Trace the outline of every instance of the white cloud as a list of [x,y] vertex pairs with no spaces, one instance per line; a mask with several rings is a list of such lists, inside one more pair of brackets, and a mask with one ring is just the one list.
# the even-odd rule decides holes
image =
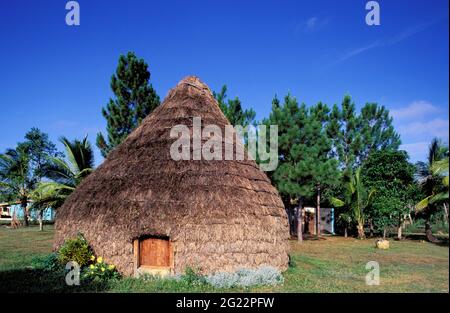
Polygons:
[[419,100],[420,101],[415,101],[404,107],[399,108],[390,110],[391,116],[396,120],[401,120],[413,118],[423,117],[426,115],[437,113],[441,110],[436,106],[427,101]]
[[317,18],[319,17],[313,17],[309,18],[306,22],[306,28],[309,30],[313,30],[317,27],[319,19]]
[[307,32],[314,32],[319,30],[326,26],[329,22],[329,18],[321,18],[317,16],[313,16],[307,19],[307,20],[300,23],[295,27],[295,31],[296,33],[300,31]]
[[377,47],[380,46],[379,40],[371,44],[357,48],[348,52],[341,57],[338,62],[342,62],[347,60],[366,51]]
[[412,161],[425,160],[428,149],[428,145],[434,137],[442,138],[447,143],[449,139],[449,126],[448,111],[444,108],[447,106],[439,106],[435,105],[430,102],[421,100],[417,100],[412,102],[405,106],[389,110],[394,119],[394,124],[401,137],[403,144],[400,148],[408,152]]
[[439,20],[433,20],[433,21],[410,27],[406,29],[400,33],[390,38],[383,40],[378,40],[371,43],[351,50],[342,55],[338,60],[337,63],[341,63],[362,53],[370,50],[375,48],[384,47],[388,47],[396,44],[416,34],[425,30],[438,21]]
[[398,129],[401,135],[419,137],[423,136],[430,137],[430,136],[434,137],[438,137],[444,139],[448,139],[449,135],[449,119],[435,118],[431,120],[424,122],[418,121],[414,121],[404,125],[399,125]]
[[421,141],[423,142],[418,142],[406,144],[402,144],[400,147],[400,150],[404,150],[408,152],[410,159],[415,161],[423,159],[424,154],[425,154],[428,149],[429,142],[425,141]]

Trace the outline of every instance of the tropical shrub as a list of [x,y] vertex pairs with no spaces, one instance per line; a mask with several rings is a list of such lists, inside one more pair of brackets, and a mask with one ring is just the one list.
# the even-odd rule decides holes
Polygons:
[[52,271],[56,270],[61,266],[58,262],[58,256],[56,253],[52,253],[47,255],[34,257],[31,262],[31,266],[35,269],[40,269],[46,271]]
[[82,267],[88,264],[91,259],[93,255],[92,251],[88,243],[84,237],[80,234],[75,238],[67,240],[58,251],[58,259],[61,263],[65,264],[71,261],[75,261]]
[[113,264],[108,264],[104,262],[102,257],[100,256],[96,258],[92,255],[90,259],[89,265],[84,269],[83,278],[97,280],[117,279],[120,278],[120,275]]

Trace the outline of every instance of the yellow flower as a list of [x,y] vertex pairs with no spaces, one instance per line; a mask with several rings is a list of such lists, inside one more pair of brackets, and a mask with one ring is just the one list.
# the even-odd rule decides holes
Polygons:
[[92,265],[91,263],[90,268],[93,269],[94,267],[93,263]]
[[101,271],[104,272],[105,270],[104,266],[103,268],[102,266]]
[[95,261],[95,257],[93,254],[90,258],[91,261]]
[[103,259],[101,256],[97,258],[97,263],[102,263]]
[[116,267],[114,265],[110,265],[107,267],[111,270],[112,270]]

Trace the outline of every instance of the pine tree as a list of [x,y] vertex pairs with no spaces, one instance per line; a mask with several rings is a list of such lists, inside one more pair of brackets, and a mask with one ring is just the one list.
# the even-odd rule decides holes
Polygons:
[[367,159],[372,151],[383,150],[398,150],[401,143],[400,136],[399,134],[395,132],[393,125],[393,118],[389,116],[389,111],[384,106],[380,106],[376,103],[368,103],[361,109],[360,120],[363,145],[358,157],[361,164]]
[[253,109],[243,110],[241,102],[237,96],[233,99],[226,99],[227,86],[225,84],[219,93],[213,92],[214,97],[218,102],[219,106],[224,114],[233,126],[240,125],[244,127],[248,126],[253,124],[255,119],[256,113]]
[[150,78],[150,74],[147,63],[142,59],[138,59],[133,52],[129,52],[126,56],[122,54],[119,58],[119,62],[115,74],[112,75],[110,85],[116,99],[110,99],[106,107],[102,109],[102,113],[107,122],[107,140],[102,133],[98,133],[96,143],[101,152],[104,157],[127,137],[129,133],[137,127],[145,117],[155,109],[160,103],[160,99],[149,82]]
[[285,202],[292,228],[297,230],[299,241],[302,237],[301,221],[301,212],[304,202],[314,202],[313,198],[321,188],[325,189],[338,181],[337,161],[330,157],[332,145],[325,131],[324,124],[328,122],[328,115],[329,109],[321,103],[308,109],[305,104],[299,105],[294,97],[287,95],[282,106],[276,97],[272,103],[272,111],[268,119],[263,122],[267,125],[278,125],[279,137],[279,166],[270,176]]
[[[330,120],[327,126],[327,132],[329,137],[333,142],[333,156],[339,161],[339,168],[342,172],[342,183],[334,192],[336,196],[343,197],[346,189],[343,188],[352,177],[352,173],[365,162],[371,153],[381,149],[386,150],[397,150],[400,144],[400,137],[394,130],[392,118],[389,116],[389,112],[384,106],[380,106],[375,103],[368,103],[361,109],[361,113],[357,115],[355,105],[350,96],[346,95],[343,100],[341,106],[334,105],[330,115]],[[338,214],[350,214],[350,212],[344,212],[346,208],[342,208]]]
[[333,106],[330,117],[330,122],[327,129],[328,135],[333,139],[334,153],[339,161],[340,167],[347,176],[355,166],[359,155],[363,147],[363,141],[360,130],[361,126],[360,118],[356,115],[355,105],[352,101],[350,96],[346,95],[344,98],[341,105],[341,109],[336,105]]
[[389,116],[389,112],[386,108],[375,103],[368,103],[361,109],[361,113],[358,115],[355,108],[355,105],[350,96],[346,95],[343,100],[340,108],[334,104],[330,117],[331,118],[327,128],[328,136],[333,139],[334,154],[339,160],[340,167],[346,175],[364,162],[372,151],[382,150],[397,150],[401,143],[399,134],[395,132],[393,125],[393,119]]

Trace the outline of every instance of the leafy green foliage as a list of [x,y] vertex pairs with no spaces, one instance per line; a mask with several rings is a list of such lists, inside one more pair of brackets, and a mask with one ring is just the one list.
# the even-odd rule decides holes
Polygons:
[[369,156],[372,152],[382,150],[397,150],[401,144],[400,135],[395,130],[393,126],[393,118],[389,115],[389,111],[383,106],[381,106],[376,103],[366,103],[364,107],[362,107],[360,115],[362,139],[363,147],[358,158],[361,165]]
[[93,255],[90,258],[90,264],[84,268],[82,278],[83,278],[89,281],[91,280],[95,281],[96,280],[102,280],[117,279],[121,277],[114,265],[105,263],[102,257],[95,258]]
[[86,137],[81,141],[76,139],[72,141],[62,136],[61,143],[65,146],[66,160],[54,157],[49,159],[49,161],[43,168],[44,175],[53,181],[41,182],[32,193],[33,202],[33,207],[42,208],[51,207],[57,209],[63,204],[65,200],[81,182],[85,178],[93,171],[94,163],[94,156],[91,144]]
[[279,136],[278,141],[279,165],[275,171],[269,173],[274,184],[280,193],[290,214],[295,210],[294,203],[312,202],[320,187],[326,199],[333,192],[329,192],[339,183],[339,173],[337,167],[337,160],[331,157],[332,149],[332,143],[324,128],[329,122],[329,108],[321,103],[308,109],[305,104],[299,105],[296,99],[290,95],[286,95],[283,105],[276,97],[272,103],[272,110],[268,119],[262,122],[267,125],[278,125]]
[[0,154],[0,193],[3,199],[12,202],[20,202],[21,206],[24,211],[24,217],[25,225],[28,226],[28,210],[27,203],[31,200],[33,191],[44,176],[43,169],[49,163],[49,159],[53,157],[62,156],[56,149],[55,145],[49,140],[48,135],[33,127],[25,136],[25,141],[18,143],[16,149],[8,149],[4,154]]
[[19,147],[29,156],[30,166],[33,175],[39,180],[44,176],[44,168],[48,163],[50,158],[57,157],[63,157],[64,155],[60,152],[57,151],[56,146],[49,138],[48,134],[44,133],[37,128],[33,127],[32,129],[25,134],[25,141],[18,144]]
[[284,98],[284,104],[280,106],[279,99],[273,99],[272,111],[268,119],[263,122],[267,125],[278,125],[279,135],[279,166],[271,175],[274,182],[280,192],[293,198],[301,197],[308,198],[312,197],[315,193],[316,188],[318,184],[329,185],[336,183],[337,171],[337,162],[328,156],[331,150],[331,142],[323,131],[322,126],[324,116],[322,111],[327,109],[320,104],[308,110],[304,104],[299,106],[296,99],[289,95]]
[[37,182],[37,178],[32,173],[30,162],[30,156],[21,145],[15,149],[8,149],[5,153],[0,155],[0,191],[11,201],[19,201],[25,203],[28,201],[30,194]]
[[61,266],[59,262],[58,261],[58,256],[56,253],[52,253],[44,256],[37,256],[32,259],[31,264],[34,269],[38,269],[46,271],[54,271],[60,268]]
[[429,217],[436,213],[442,203],[446,201],[448,202],[448,165],[449,151],[448,146],[444,145],[441,141],[436,138],[432,140],[432,141],[429,147],[428,157],[427,162],[418,162],[416,165],[416,178],[421,189],[425,196],[426,197],[416,204],[416,209],[419,211],[426,211],[422,212]]
[[84,237],[80,234],[75,238],[66,240],[59,250],[58,253],[58,259],[61,263],[66,264],[67,262],[74,261],[78,263],[81,267],[89,263],[93,254],[91,249],[88,243]]
[[256,113],[253,109],[244,110],[238,97],[236,97],[233,99],[226,99],[227,86],[225,84],[219,93],[213,92],[213,96],[218,102],[219,106],[224,114],[233,126],[240,125],[244,127],[248,126],[253,124],[255,119]]
[[333,198],[332,201],[333,205],[337,207],[343,207],[347,209],[347,212],[351,213],[352,220],[357,224],[358,238],[362,239],[365,237],[364,226],[366,218],[366,214],[365,209],[372,203],[374,195],[376,191],[375,189],[368,190],[364,184],[361,178],[361,167],[356,169],[355,173],[351,175],[345,185],[344,197],[343,199]]
[[355,105],[350,96],[346,95],[343,100],[340,108],[336,105],[333,106],[330,117],[330,122],[327,130],[329,135],[333,140],[334,152],[340,163],[340,168],[344,170],[344,175],[348,175],[353,170],[362,164],[372,151],[383,149],[390,150],[397,150],[401,142],[399,134],[395,132],[392,119],[389,115],[389,111],[384,106],[380,106],[375,103],[368,103],[363,107],[359,116],[356,112]]
[[176,276],[175,279],[190,286],[196,287],[205,285],[208,283],[207,282],[205,277],[199,273],[199,271],[190,267],[187,267],[182,275]]
[[391,226],[399,226],[403,221],[405,215],[411,212],[415,201],[413,193],[414,185],[413,177],[414,173],[414,166],[408,162],[408,154],[404,151],[380,150],[371,153],[363,166],[362,174],[364,183],[368,188],[377,189],[373,201],[367,210],[367,216],[372,219],[378,230],[383,230]]
[[97,136],[97,145],[104,157],[127,137],[129,133],[137,127],[145,117],[153,111],[160,103],[160,98],[149,82],[150,78],[150,73],[148,70],[148,64],[142,59],[138,59],[133,52],[128,52],[127,55],[120,55],[119,62],[115,73],[111,79],[111,87],[116,99],[110,99],[106,107],[102,109],[102,113],[107,122],[107,138],[100,132]]
[[24,147],[20,145],[15,149],[8,149],[5,153],[0,155],[0,192],[8,202],[16,203],[17,201],[20,203],[24,213],[24,220],[25,226],[28,226],[28,203],[31,197],[31,194],[36,185],[39,178],[35,176],[30,161],[30,156]]
[[[343,212],[339,214],[337,219],[336,221],[338,226],[342,227],[345,231],[345,236],[347,236],[347,232],[348,228],[352,225],[353,220],[352,216],[350,212]],[[344,206],[345,203],[342,201],[338,199],[334,199],[334,203],[337,203],[336,207],[340,207]]]

